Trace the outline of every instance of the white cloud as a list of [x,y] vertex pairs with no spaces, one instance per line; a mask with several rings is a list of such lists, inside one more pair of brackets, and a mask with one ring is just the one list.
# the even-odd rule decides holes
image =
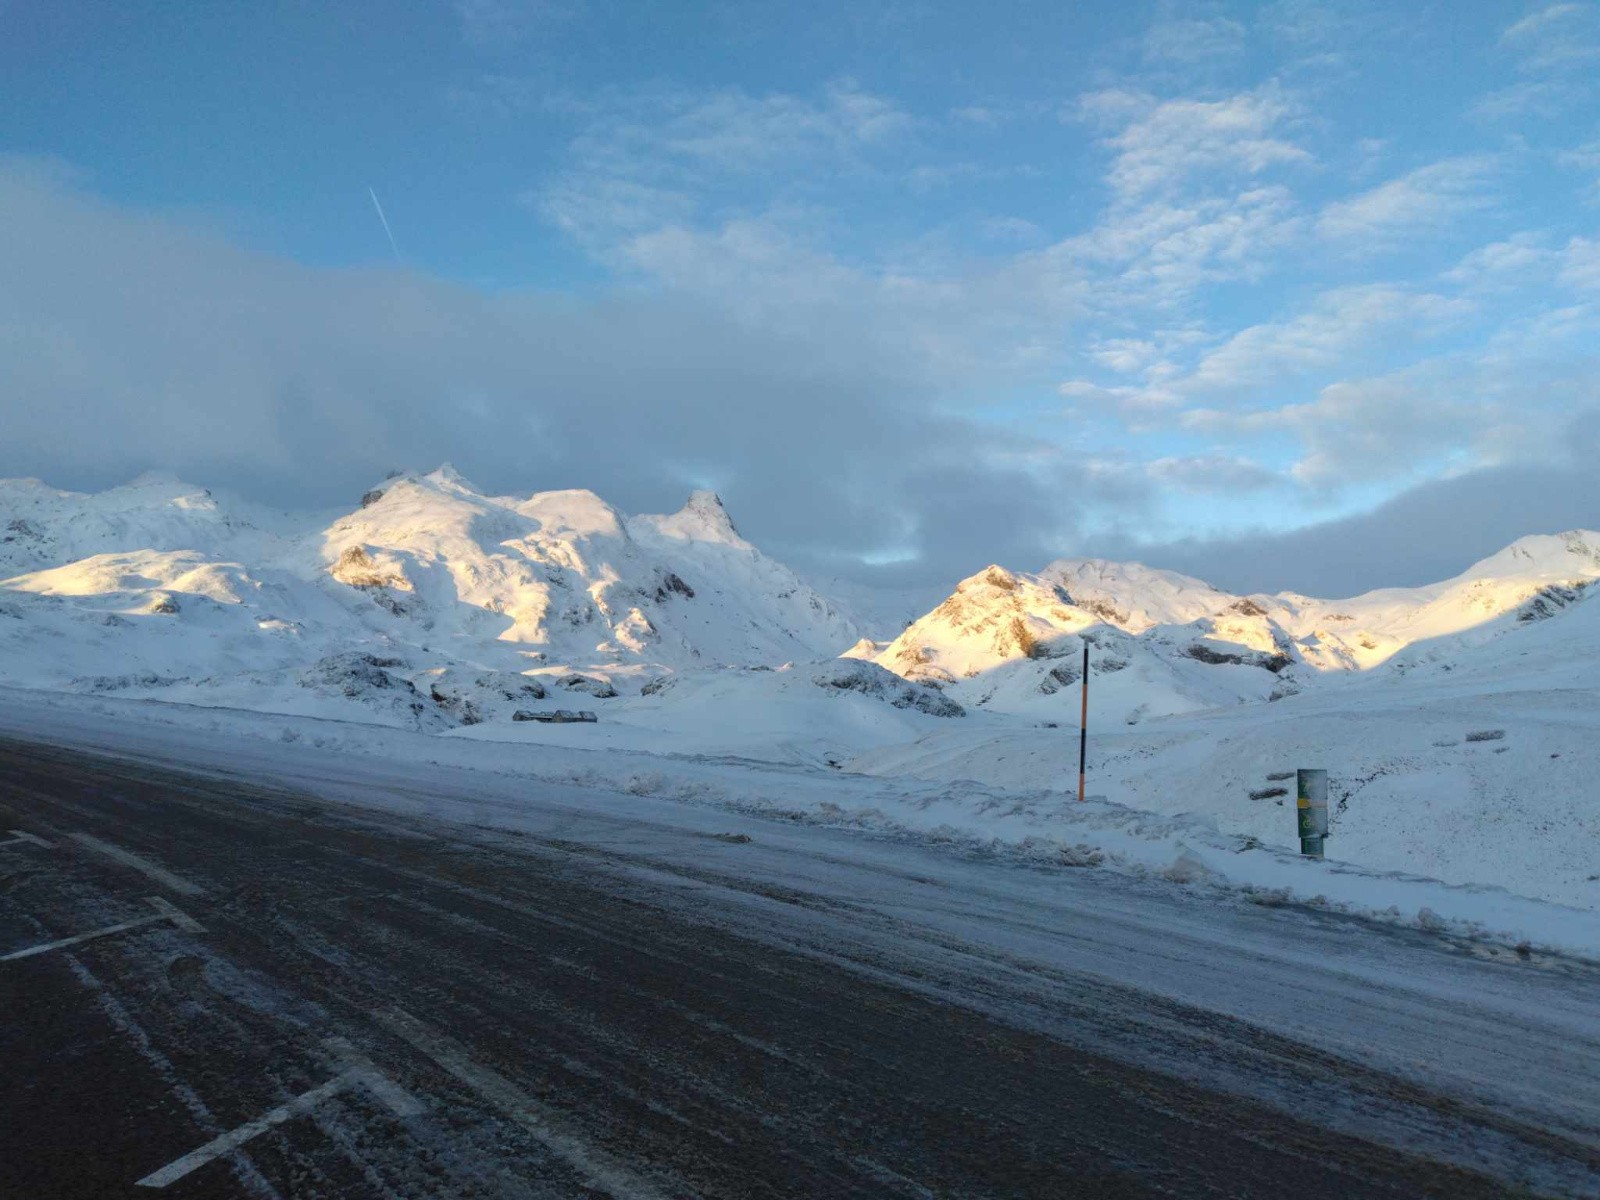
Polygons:
[[709,93],[672,90],[616,96],[602,103],[563,102],[556,107],[580,120],[582,126],[570,145],[570,165],[527,198],[596,253],[645,231],[703,220],[729,190],[757,189],[759,209],[799,208],[798,199],[815,190],[815,181],[871,171],[875,155],[888,151],[913,128],[912,118],[896,105],[847,81],[836,81],[811,97],[779,93],[757,96],[733,89]]
[[1069,411],[1076,413],[1116,411],[1124,413],[1163,410],[1181,403],[1181,396],[1135,385],[1118,385],[1108,386],[1091,380],[1075,379],[1058,384],[1058,393],[1069,402]]
[[1512,121],[1531,118],[1553,119],[1590,102],[1600,61],[1600,7],[1591,0],[1542,5],[1504,30],[1499,43],[1513,59],[1526,78],[1485,95],[1473,106],[1473,115],[1492,121]]
[[1181,384],[1189,392],[1236,393],[1273,386],[1281,387],[1308,373],[1342,365],[1353,354],[1369,353],[1383,345],[1407,341],[1437,329],[1463,313],[1464,303],[1435,293],[1414,291],[1387,284],[1347,287],[1322,294],[1309,310],[1287,321],[1262,324],[1244,329],[1202,357],[1194,371]]
[[1243,457],[1215,453],[1211,454],[1160,458],[1147,463],[1146,472],[1155,483],[1201,494],[1232,494],[1262,490],[1283,485],[1285,481],[1281,475],[1258,463]]
[[597,105],[567,105],[579,123],[568,166],[526,199],[603,263],[628,276],[714,304],[746,323],[808,336],[873,336],[895,354],[916,356],[964,382],[979,370],[998,372],[1060,356],[1057,340],[1065,323],[1082,311],[1086,279],[1075,263],[1048,244],[1044,231],[1017,217],[980,226],[990,237],[1024,243],[1014,252],[978,262],[949,253],[937,234],[848,256],[837,251],[833,235],[849,225],[849,213],[830,209],[841,184],[906,188],[934,176],[948,181],[972,175],[970,163],[925,163],[923,135],[914,119],[891,101],[840,81],[811,96],[673,92],[621,96]]
[[1498,161],[1490,155],[1477,155],[1454,158],[1424,166],[1353,197],[1326,205],[1318,218],[1315,231],[1323,238],[1346,242],[1363,241],[1380,247],[1393,239],[1442,232],[1461,215],[1486,208],[1493,200],[1488,191]]
[[1562,152],[1558,156],[1558,161],[1563,165],[1583,170],[1600,171],[1600,138]]
[[1591,391],[1588,410],[1558,429],[1557,451],[1549,457],[1451,473],[1399,493],[1374,508],[1331,521],[1285,530],[1256,529],[1222,539],[1190,539],[1158,546],[1127,540],[1098,542],[1089,553],[1112,558],[1131,558],[1202,576],[1218,586],[1239,592],[1288,588],[1312,595],[1347,595],[1378,587],[1419,585],[1448,576],[1533,530],[1549,531],[1590,526],[1600,508],[1600,474],[1592,468],[1600,453],[1600,414],[1592,406],[1600,397]]
[[1312,155],[1282,135],[1296,109],[1274,84],[1218,100],[1177,99],[1160,101],[1144,94],[1114,89],[1082,96],[1078,112],[1089,118],[1121,127],[1104,141],[1115,153],[1107,182],[1125,202],[1153,193],[1170,192],[1200,176],[1221,172],[1255,178],[1275,166],[1309,164]]
[[1600,7],[1588,0],[1550,4],[1538,9],[1506,28],[1501,37],[1501,44],[1517,55],[1524,69],[1536,71],[1557,71],[1586,69],[1600,57]]
[[1483,445],[1502,415],[1490,405],[1471,405],[1402,376],[1334,383],[1323,389],[1313,403],[1287,406],[1273,414],[1276,421],[1299,435],[1305,452],[1290,472],[1296,480],[1314,488],[1427,472],[1463,443]]
[[1472,115],[1487,121],[1514,120],[1533,116],[1549,118],[1557,116],[1583,96],[1585,89],[1566,80],[1532,79],[1519,82],[1486,94],[1472,106]]
[[1543,237],[1535,232],[1519,232],[1506,239],[1487,244],[1467,254],[1455,267],[1444,273],[1443,277],[1446,281],[1470,288],[1530,286],[1550,280],[1559,262],[1559,255],[1547,246]]
[[765,173],[774,169],[802,170],[820,160],[846,159],[862,148],[881,144],[910,130],[912,118],[889,100],[866,91],[847,79],[830,84],[814,97],[777,93],[755,96],[735,89],[708,93],[673,91],[641,94],[590,110],[588,124],[573,148],[586,167],[633,173],[705,170],[737,175]]
[[1112,338],[1097,341],[1091,345],[1090,357],[1105,367],[1122,374],[1131,374],[1148,366],[1158,355],[1158,350],[1153,340],[1129,338]]
[[1023,218],[1011,216],[998,216],[981,219],[978,227],[980,235],[991,240],[1018,243],[1037,243],[1045,238],[1044,230],[1034,222]]
[[1408,13],[1403,5],[1374,5],[1363,0],[1272,0],[1259,7],[1258,20],[1263,30],[1311,56],[1300,62],[1324,66],[1341,64],[1366,41],[1378,38],[1393,42],[1400,33]]
[[[1459,393],[1438,387],[1440,380],[1409,370],[1386,376],[1340,381],[1322,388],[1312,401],[1247,412],[1197,410],[1189,415],[1188,427],[1199,432],[1251,437],[1287,433],[1299,440],[1302,455],[1288,473],[1295,482],[1316,490],[1431,473],[1466,449],[1482,451],[1505,442],[1498,436],[1506,415],[1489,400],[1463,398]],[[1492,459],[1488,454],[1472,459],[1476,466]]]
[[1101,144],[1114,152],[1105,176],[1114,197],[1094,227],[1060,241],[1055,253],[1097,280],[1090,297],[1097,311],[1128,320],[1133,313],[1170,313],[1187,305],[1198,290],[1214,283],[1261,279],[1301,232],[1303,218],[1288,187],[1258,177],[1275,166],[1310,163],[1310,153],[1286,138],[1286,128],[1297,109],[1276,85],[1270,84],[1220,100],[1176,99],[1162,101],[1142,92],[1111,88],[1080,97],[1075,113],[1105,130]]
[[1580,291],[1600,291],[1600,240],[1578,237],[1573,237],[1564,250],[1559,280],[1562,284]]
[[1142,49],[1145,61],[1152,63],[1173,63],[1190,65],[1237,58],[1244,52],[1245,30],[1240,22],[1227,18],[1183,18],[1161,21],[1151,26],[1144,36]]
[[1287,435],[1299,442],[1301,456],[1290,474],[1302,486],[1336,492],[1346,484],[1406,481],[1513,461],[1529,464],[1559,459],[1565,451],[1563,431],[1574,414],[1598,411],[1600,392],[1594,370],[1595,346],[1600,344],[1600,306],[1579,304],[1551,308],[1508,322],[1477,347],[1421,358],[1393,371],[1340,378],[1319,387],[1312,399],[1265,407],[1186,408],[1180,422],[1189,432],[1236,445]]
[[539,192],[525,193],[523,201],[541,210],[547,218],[579,242],[603,253],[614,247],[619,239],[693,219],[699,205],[688,189],[666,187],[627,178],[605,175],[578,176],[564,175]]
[[1561,2],[1539,8],[1516,22],[1503,31],[1502,42],[1506,44],[1524,44],[1547,36],[1553,27],[1568,25],[1573,19],[1584,13],[1589,6],[1583,3]]
[[1558,163],[1562,166],[1589,173],[1592,181],[1587,191],[1589,198],[1594,201],[1600,201],[1600,140],[1595,140],[1563,152],[1558,155]]
[[1302,233],[1304,222],[1288,189],[1269,185],[1237,194],[1185,196],[1181,201],[1156,200],[1130,207],[1114,206],[1090,232],[1065,240],[1056,248],[1059,254],[1098,276],[1090,296],[1098,311],[1121,313],[1144,310],[1165,312],[1185,305],[1197,291],[1210,284],[1262,278]]

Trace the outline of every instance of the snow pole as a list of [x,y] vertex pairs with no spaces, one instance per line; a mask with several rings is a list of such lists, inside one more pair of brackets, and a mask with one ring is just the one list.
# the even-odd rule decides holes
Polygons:
[[1083,662],[1081,682],[1080,752],[1078,787],[1078,799],[1081,803],[1085,800],[1086,780],[1086,749],[1088,702],[1090,642],[1085,637],[1083,647]]

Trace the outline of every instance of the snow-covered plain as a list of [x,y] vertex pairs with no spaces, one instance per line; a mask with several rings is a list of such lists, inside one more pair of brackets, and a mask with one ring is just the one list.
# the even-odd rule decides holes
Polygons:
[[[1234,596],[1175,573],[1095,560],[1060,560],[1034,575],[990,566],[910,625],[884,617],[905,604],[832,599],[742,539],[717,497],[699,492],[671,516],[626,516],[587,491],[491,498],[444,468],[382,481],[347,514],[274,514],[162,476],[87,497],[28,481],[0,481],[0,675],[7,723],[57,725],[82,738],[100,724],[308,742],[392,759],[477,764],[505,773],[915,835],[1062,865],[1096,865],[1376,912],[1407,922],[1464,921],[1512,940],[1600,955],[1592,910],[1600,905],[1600,591],[1600,534],[1529,536],[1447,582],[1327,602],[1293,594]],[[1329,768],[1335,813],[1328,865],[1294,857],[1293,769]],[[1065,789],[1075,785],[1081,652],[1091,644],[1091,790],[1109,799],[1079,807]],[[594,710],[596,725],[545,725],[525,718],[555,708]]]

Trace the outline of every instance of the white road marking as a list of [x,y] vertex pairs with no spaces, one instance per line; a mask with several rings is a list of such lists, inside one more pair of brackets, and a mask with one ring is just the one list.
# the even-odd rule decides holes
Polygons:
[[325,1039],[324,1045],[347,1066],[346,1074],[351,1075],[397,1115],[403,1118],[418,1115],[423,1111],[423,1104],[381,1072],[371,1061],[344,1038],[334,1037]]
[[158,896],[152,896],[145,899],[164,916],[171,920],[177,927],[187,932],[196,933],[202,933],[206,931],[200,923],[187,915],[163,898]]
[[46,849],[54,848],[50,842],[25,831],[13,829],[8,831],[13,836],[5,841],[0,841],[0,848],[6,847],[23,843],[30,843]]
[[[153,1042],[149,1034],[101,980],[97,978],[80,957],[69,953],[64,957],[70,970],[94,995],[98,1005],[107,1018],[133,1045],[136,1051],[166,1082],[180,1102],[201,1128],[217,1130],[222,1127],[203,1099],[183,1078],[172,1061]],[[245,1193],[260,1200],[286,1200],[244,1153],[235,1156],[232,1168]]]
[[375,1019],[431,1059],[452,1076],[473,1089],[517,1123],[548,1150],[585,1177],[588,1185],[618,1198],[652,1200],[663,1195],[658,1189],[604,1152],[588,1148],[580,1140],[555,1127],[559,1119],[505,1076],[471,1059],[463,1047],[443,1035],[433,1032],[399,1007],[372,1013]]
[[144,874],[151,879],[180,894],[188,896],[199,896],[205,893],[199,886],[138,855],[82,832],[73,832],[69,836],[84,846]]
[[204,927],[160,897],[146,897],[147,901],[157,910],[155,914],[27,948],[0,956],[0,962],[18,960],[164,921],[169,921],[188,932],[204,932]]
[[195,1150],[137,1181],[135,1186],[159,1189],[167,1186],[204,1165],[236,1149],[252,1138],[309,1110],[322,1101],[350,1088],[354,1081],[344,1073],[263,1115],[216,1138]]
[[164,1188],[212,1161],[235,1150],[254,1137],[309,1111],[324,1100],[357,1087],[366,1088],[398,1115],[404,1117],[415,1115],[423,1110],[420,1103],[386,1076],[368,1059],[342,1038],[330,1038],[323,1043],[340,1059],[350,1065],[329,1081],[296,1097],[249,1122],[223,1134],[136,1182],[135,1186],[156,1189]]

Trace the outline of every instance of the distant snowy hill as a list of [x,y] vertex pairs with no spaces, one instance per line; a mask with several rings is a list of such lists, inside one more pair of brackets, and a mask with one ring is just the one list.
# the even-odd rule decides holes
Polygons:
[[[1109,564],[1057,564],[1041,576],[1017,574],[994,565],[962,582],[950,597],[879,651],[862,655],[903,676],[938,686],[963,705],[1044,719],[1076,722],[1083,642],[1092,641],[1091,670],[1096,679],[1096,713],[1120,722],[1268,698],[1282,683],[1276,674],[1289,665],[1260,616],[1227,611],[1234,600],[1193,581],[1138,567],[1118,576]],[[1218,612],[1183,626],[1153,623],[1158,618],[1197,610],[1192,593],[1207,597],[1198,611]],[[1094,579],[1075,594],[1060,579]],[[1148,595],[1138,589],[1143,580],[1162,585]]]
[[[856,724],[886,732],[964,712],[1036,723],[1075,724],[1082,645],[1090,640],[1099,720],[1133,725],[1185,713],[1274,700],[1341,681],[1467,677],[1504,658],[1499,642],[1529,650],[1590,638],[1594,622],[1567,622],[1600,580],[1600,533],[1526,537],[1446,582],[1331,601],[1291,594],[1236,596],[1184,575],[1131,563],[1061,559],[1034,575],[987,567],[914,621],[914,591],[830,599],[743,539],[717,496],[699,491],[671,515],[626,515],[587,490],[490,497],[447,466],[431,473],[397,475],[374,486],[351,511],[329,517],[276,514],[158,474],[92,496],[61,491],[34,480],[0,481],[0,677],[14,684],[309,714],[336,714],[430,729],[510,719],[531,705],[623,705],[663,675],[681,678],[638,708],[649,720],[694,695],[704,720],[767,728],[740,709],[779,702],[790,714],[851,692],[859,702],[897,707],[942,690],[907,716]],[[853,668],[805,669],[776,680],[721,669],[813,664],[838,658],[874,664],[915,685],[909,694],[872,683]],[[837,703],[822,725],[843,728]]]
[[58,490],[32,479],[0,480],[0,579],[42,568],[62,566],[97,554],[154,550],[201,550],[222,559],[263,554],[274,536],[245,515],[226,512],[210,492],[164,474],[148,473],[126,485],[93,495]]
[[1095,644],[1091,672],[1105,679],[1097,691],[1096,710],[1109,720],[1126,721],[1281,697],[1352,672],[1376,670],[1384,676],[1470,666],[1484,646],[1562,612],[1589,594],[1600,573],[1600,533],[1577,531],[1522,539],[1450,580],[1418,588],[1388,589],[1334,602],[1292,594],[1237,596],[1178,573],[1100,560],[1058,560],[1034,576],[993,566],[962,582],[948,598],[886,645],[865,643],[849,651],[904,676],[939,686],[965,706],[1040,718],[1075,721],[1074,698],[1062,692],[1078,679],[1084,638]]

